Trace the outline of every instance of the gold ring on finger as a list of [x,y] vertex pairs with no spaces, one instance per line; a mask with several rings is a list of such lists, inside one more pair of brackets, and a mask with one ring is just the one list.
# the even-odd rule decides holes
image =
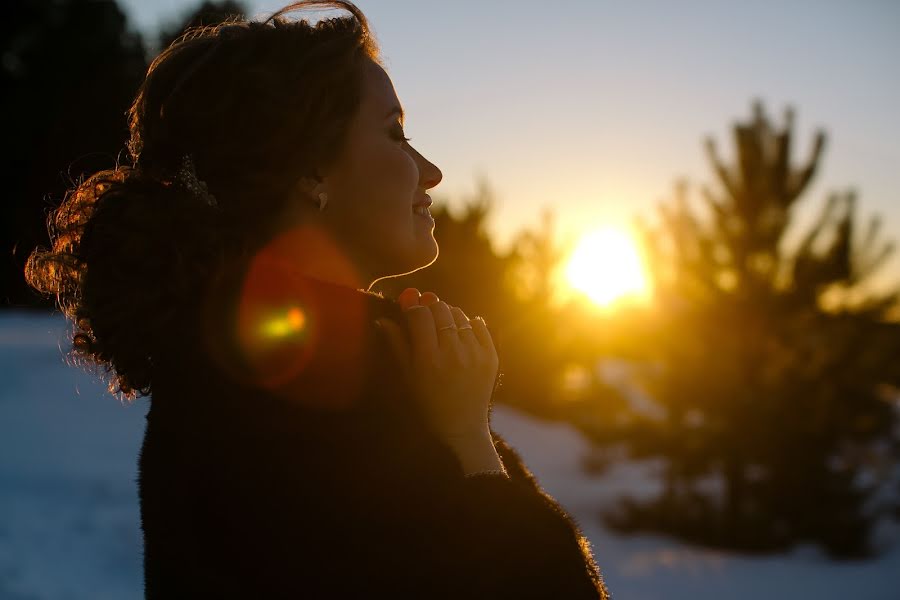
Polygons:
[[457,327],[455,323],[454,324],[448,325],[437,329],[438,332],[449,329],[457,329]]
[[473,328],[471,324],[467,323],[463,326],[459,326],[458,329],[459,330],[473,330]]

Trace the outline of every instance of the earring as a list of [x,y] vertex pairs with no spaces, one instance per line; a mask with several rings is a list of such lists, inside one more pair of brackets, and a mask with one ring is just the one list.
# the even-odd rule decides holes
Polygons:
[[321,212],[324,208],[327,202],[327,193],[323,192],[322,192],[318,194],[319,200],[319,209]]

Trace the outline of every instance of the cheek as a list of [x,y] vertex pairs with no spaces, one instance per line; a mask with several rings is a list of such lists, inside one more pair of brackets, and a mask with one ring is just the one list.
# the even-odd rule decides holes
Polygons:
[[415,159],[406,148],[395,140],[386,136],[380,136],[368,142],[365,147],[361,147],[365,168],[369,171],[373,179],[388,180],[395,181],[399,184],[405,183],[415,185],[418,178],[418,170]]
[[418,168],[413,157],[401,149],[394,148],[387,152],[378,160],[372,162],[368,189],[371,194],[377,198],[377,205],[382,211],[392,206],[405,211],[409,210],[415,197],[419,176]]
[[410,189],[414,190],[419,178],[418,168],[414,159],[410,154],[401,148],[393,147],[390,152],[386,152],[380,168],[381,177],[391,182],[395,186],[402,189]]
[[343,182],[351,185],[347,195],[362,205],[356,207],[355,214],[365,220],[382,222],[386,225],[392,221],[396,223],[398,215],[404,215],[411,211],[411,205],[415,198],[419,177],[418,166],[413,156],[395,143],[373,143],[366,148],[358,147],[359,151],[351,163],[350,177]]

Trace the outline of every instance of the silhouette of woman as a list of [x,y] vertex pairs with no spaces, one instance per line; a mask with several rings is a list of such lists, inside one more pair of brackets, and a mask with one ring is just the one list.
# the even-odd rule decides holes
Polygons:
[[[433,295],[409,288],[395,301],[370,290],[377,280],[427,267],[438,255],[426,191],[441,182],[441,171],[412,147],[403,132],[404,115],[364,16],[353,3],[306,1],[287,6],[261,22],[238,19],[190,30],[154,59],[129,111],[131,164],[96,173],[69,192],[51,220],[52,249],[33,252],[25,273],[33,287],[58,296],[60,307],[75,324],[74,351],[108,370],[111,391],[129,398],[151,397],[138,477],[144,548],[144,577],[146,598],[409,598],[609,598],[589,545],[570,516],[539,485],[514,449],[489,428],[490,401],[498,378],[498,357],[487,325]],[[351,15],[312,23],[283,15],[304,7],[345,8]]]

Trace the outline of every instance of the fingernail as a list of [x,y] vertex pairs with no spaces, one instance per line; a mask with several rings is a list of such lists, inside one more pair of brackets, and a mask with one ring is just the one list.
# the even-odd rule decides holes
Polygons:
[[422,294],[420,300],[422,304],[428,305],[433,304],[439,302],[439,297],[432,292],[426,292]]
[[420,304],[420,294],[418,290],[414,288],[407,288],[398,296],[398,301],[402,309],[406,310],[411,306]]

